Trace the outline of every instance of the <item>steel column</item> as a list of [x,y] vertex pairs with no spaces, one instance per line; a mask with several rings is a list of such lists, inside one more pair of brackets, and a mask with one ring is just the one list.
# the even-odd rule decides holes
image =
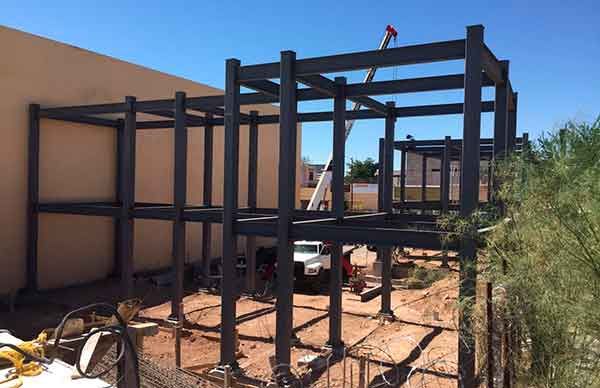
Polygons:
[[442,160],[441,173],[441,194],[440,196],[442,204],[442,214],[447,214],[449,205],[450,193],[450,177],[451,161],[452,145],[452,141],[450,136],[446,136],[444,140],[444,144]]
[[401,154],[401,164],[400,185],[400,198],[401,202],[406,202],[406,184],[407,162],[407,151],[402,149]]
[[[332,207],[333,215],[338,222],[342,222],[344,215],[344,185],[346,124],[345,113],[346,100],[345,93],[346,77],[335,77],[336,93],[334,100],[333,145],[333,158],[332,181],[331,187],[332,193]],[[339,242],[332,243],[330,278],[329,330],[329,345],[334,349],[339,349],[342,345],[342,296],[343,244]]]
[[377,180],[378,188],[377,207],[379,212],[381,212],[383,208],[383,177],[384,155],[384,139],[380,137],[379,142],[378,165],[378,173]]
[[517,116],[518,98],[518,94],[516,91],[513,98],[514,102],[514,111],[509,111],[508,122],[508,137],[507,144],[508,152],[512,152],[515,148],[517,128]]
[[[255,209],[257,206],[257,187],[258,165],[258,111],[250,111],[249,136],[248,172],[248,187],[247,204],[248,208]],[[256,290],[256,236],[246,236],[246,286],[247,292],[253,294]]]
[[135,205],[135,158],[136,136],[136,98],[129,96],[125,98],[125,103],[127,107],[122,134],[121,177],[120,191],[121,203],[119,224],[120,228],[119,259],[121,266],[120,274],[121,274],[122,297],[127,298],[133,296],[133,259],[134,221],[131,213]]
[[173,222],[172,239],[172,252],[175,277],[173,288],[171,311],[171,317],[176,320],[180,315],[181,304],[183,297],[183,292],[186,239],[186,225],[183,219],[183,213],[186,202],[187,182],[187,143],[186,110],[186,96],[184,92],[176,92],[174,107],[175,115],[174,138],[174,182],[173,191],[175,214],[175,218]]
[[[115,152],[116,165],[115,172],[115,201],[120,204],[122,200],[121,195],[121,170],[123,147],[123,137],[124,123],[123,119],[117,119],[115,129],[115,145],[116,143]],[[114,227],[114,244],[113,275],[120,278],[121,265],[119,251],[120,253],[120,217],[114,217],[113,221]]]
[[[212,119],[212,114],[207,112],[206,117],[207,123],[204,128],[204,153],[203,164],[204,168],[203,173],[203,206],[212,206],[212,187],[213,165],[213,125],[210,123]],[[210,262],[212,258],[211,248],[212,244],[212,224],[208,222],[202,222],[202,263],[203,273],[207,282],[210,273]]]
[[[480,157],[481,97],[483,30],[483,25],[467,27],[465,70],[465,84],[463,132],[463,142],[461,164],[460,212],[462,217],[468,220],[478,206]],[[460,255],[460,274],[459,299],[463,305],[463,309],[459,312],[459,374],[460,386],[467,388],[475,387],[475,341],[473,330],[472,314],[475,303],[476,289],[476,243],[471,234],[467,233],[462,240]]]
[[497,84],[495,88],[494,119],[494,159],[501,159],[506,154],[508,137],[507,127],[508,117],[508,92],[507,87],[508,83],[509,61],[500,61],[501,65],[503,69],[505,82],[501,84]]
[[502,210],[503,206],[497,199],[497,194],[500,187],[500,183],[496,176],[496,168],[501,159],[508,153],[508,136],[509,94],[508,87],[509,61],[500,61],[503,72],[504,82],[496,85],[495,90],[494,119],[494,146],[493,167],[491,172],[492,186],[491,200]]
[[[384,174],[383,185],[384,189],[383,196],[383,211],[391,214],[393,210],[393,163],[395,128],[395,122],[396,118],[394,113],[395,107],[395,102],[387,102],[388,113],[386,117],[385,124],[384,155]],[[391,260],[392,246],[386,246],[381,248],[382,260],[382,269],[381,280],[382,284],[381,297],[381,306],[379,314],[389,318],[393,318],[393,311],[391,308],[391,293],[392,289],[391,268],[392,264]]]
[[235,224],[237,216],[238,199],[239,161],[239,141],[240,107],[239,101],[240,87],[238,80],[240,62],[235,59],[227,59],[226,64],[225,105],[225,140],[224,171],[223,220],[222,272],[221,291],[221,336],[220,365],[229,365],[237,368],[237,362],[235,356],[236,301],[236,270],[237,248],[237,237],[235,233]]
[[283,366],[279,372],[285,375],[289,374],[291,343],[293,323],[293,243],[290,239],[290,232],[295,196],[295,162],[297,135],[297,102],[296,95],[297,85],[295,77],[295,52],[285,51],[281,53],[280,72],[280,127],[278,195],[279,211],[279,216],[277,228],[278,263],[278,292],[276,306],[277,315],[276,332],[276,364]]
[[427,157],[423,155],[422,158],[422,170],[421,191],[421,201],[424,202],[427,200],[427,170],[428,164]]
[[40,119],[39,114],[40,106],[36,104],[29,104],[29,111],[28,150],[28,192],[27,215],[27,244],[26,281],[26,287],[28,291],[33,292],[38,291],[38,234],[39,215],[37,209],[39,198],[39,165],[40,143]]

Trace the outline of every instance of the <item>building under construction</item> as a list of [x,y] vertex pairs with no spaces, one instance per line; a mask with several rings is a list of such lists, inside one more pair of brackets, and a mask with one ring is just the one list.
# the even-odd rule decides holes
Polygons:
[[[240,295],[238,261],[239,252],[245,252],[246,291],[253,291],[256,281],[256,253],[261,241],[277,242],[274,354],[278,383],[291,383],[294,336],[294,279],[293,242],[300,240],[332,241],[332,258],[329,285],[327,345],[333,355],[343,355],[347,346],[342,335],[342,266],[341,257],[344,244],[363,244],[377,247],[381,284],[378,317],[384,322],[407,317],[397,317],[392,306],[392,255],[395,246],[459,253],[459,299],[475,304],[477,245],[474,233],[448,240],[449,230],[440,228],[438,219],[454,213],[468,220],[482,205],[496,204],[494,193],[497,183],[491,179],[484,199],[480,194],[480,170],[527,144],[526,136],[516,137],[517,94],[510,83],[508,61],[498,59],[484,41],[484,26],[467,26],[465,38],[393,48],[299,59],[294,51],[282,51],[279,63],[245,64],[237,59],[227,59],[225,67],[226,81],[224,95],[212,91],[200,94],[176,84],[177,91],[160,99],[147,99],[127,93],[119,100],[59,106],[30,98],[28,129],[26,287],[32,293],[38,292],[45,268],[40,253],[40,241],[47,241],[50,227],[40,227],[47,214],[77,215],[77,225],[97,219],[105,220],[99,228],[111,235],[112,263],[120,279],[122,299],[134,296],[139,243],[136,239],[139,223],[166,225],[169,229],[173,276],[170,317],[180,317],[192,234],[202,236],[198,245],[205,269],[213,255],[214,225],[220,233],[220,283],[219,366],[237,370],[237,301]],[[93,127],[114,141],[110,161],[114,174],[107,200],[93,200],[70,193],[56,200],[52,195],[39,195],[45,183],[64,178],[49,176],[45,163],[49,154],[54,164],[61,155],[43,150],[47,125],[57,121],[63,123],[52,131]],[[344,192],[346,121],[380,119],[386,136],[372,139],[374,148],[379,146],[378,212],[358,213],[345,211]],[[300,123],[333,122],[333,155],[331,171],[331,205],[329,210],[298,210],[298,184]],[[346,77],[327,78],[326,74],[458,60],[464,61],[464,73],[409,79],[379,80],[366,83],[348,83]],[[463,138],[397,141],[403,135],[395,129],[398,118],[462,114]],[[425,177],[420,201],[408,201],[405,194],[406,153],[422,154],[424,177],[427,160],[439,159],[440,171],[439,197],[428,199]],[[477,384],[472,308],[464,308],[459,316],[459,326],[457,382],[470,388]],[[377,96],[464,89],[464,101],[436,105],[400,106],[373,98]],[[145,191],[155,178],[153,171],[166,163],[172,170],[167,201],[157,201]],[[333,112],[299,112],[301,101],[333,100]],[[149,156],[144,148],[155,132],[173,148],[159,155],[156,147]],[[488,111],[494,115],[494,138],[481,138],[481,116]],[[402,151],[399,200],[394,201],[394,152]],[[450,173],[452,163],[460,163],[459,193],[452,202]],[[84,232],[62,238],[60,245],[79,244]],[[482,101],[482,88],[495,88],[495,100]],[[346,110],[347,100],[362,104],[361,110]],[[71,153],[69,143],[55,143],[65,155]],[[139,172],[148,163],[151,171],[140,183]],[[261,198],[271,184],[277,198]],[[188,179],[201,165],[201,182]],[[222,201],[214,201],[213,192],[222,188]],[[223,154],[214,147],[216,138],[222,139]],[[215,166],[222,166],[222,175],[215,179]],[[96,174],[82,166],[91,182]],[[201,195],[190,195],[193,187],[201,187]],[[81,152],[82,144],[76,144],[74,152]],[[241,93],[243,87],[255,92]]]

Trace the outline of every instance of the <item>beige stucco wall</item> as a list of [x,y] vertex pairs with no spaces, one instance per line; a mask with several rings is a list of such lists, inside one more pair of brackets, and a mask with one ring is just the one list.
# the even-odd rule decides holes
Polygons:
[[[132,95],[144,99],[172,98],[177,90],[185,91],[190,96],[222,94],[220,90],[95,53],[0,26],[0,118],[0,162],[0,294],[25,286],[27,173],[27,112],[29,103],[37,103],[46,107],[123,101],[125,95]],[[46,120],[41,121],[40,180],[40,201],[85,200],[110,200],[114,199],[115,135],[112,129]],[[50,214],[41,214],[39,232],[39,280],[41,288],[54,288],[101,279],[111,272],[113,264],[113,224],[111,218]],[[153,202],[172,202],[173,132],[169,130],[138,131],[136,149],[136,201]],[[171,261],[171,223],[167,221],[136,220],[134,253],[136,270],[149,270],[168,266]],[[278,125],[263,125],[259,131],[258,207],[276,207],[277,189],[278,137]],[[191,128],[189,132],[188,165],[188,203],[202,202],[203,150],[203,128]],[[223,187],[223,130],[217,126],[214,137],[214,166],[213,201],[221,204]],[[240,205],[244,207],[246,200],[248,129],[242,125],[240,145]],[[186,255],[188,261],[199,259],[201,250],[201,225],[189,223]],[[213,225],[213,256],[219,256],[221,249],[221,225]],[[246,107],[263,113],[274,113],[278,110],[274,106]]]

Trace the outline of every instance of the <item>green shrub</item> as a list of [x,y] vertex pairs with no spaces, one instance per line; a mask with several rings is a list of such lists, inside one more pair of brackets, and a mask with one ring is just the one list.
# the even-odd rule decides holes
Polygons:
[[600,387],[600,119],[592,124],[569,123],[564,130],[544,135],[526,156],[512,159],[497,168],[503,183],[499,195],[512,222],[502,224],[491,233],[486,242],[484,272],[496,285],[502,286],[506,289],[508,318],[511,327],[518,328],[520,347],[526,352],[517,363],[517,372],[521,385],[529,387]]

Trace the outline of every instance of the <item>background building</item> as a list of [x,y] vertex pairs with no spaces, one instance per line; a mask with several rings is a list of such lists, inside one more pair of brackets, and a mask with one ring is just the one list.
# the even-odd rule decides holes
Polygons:
[[[0,57],[0,81],[2,92],[0,98],[0,130],[3,140],[0,144],[0,185],[0,295],[22,288],[25,282],[26,232],[28,103],[36,103],[46,107],[115,102],[122,102],[127,94],[142,99],[173,98],[176,91],[183,91],[192,96],[224,94],[221,90],[58,42],[0,26],[0,46],[5,54]],[[41,123],[40,146],[40,201],[60,201],[88,199],[92,201],[113,201],[115,190],[115,130],[43,119]],[[51,214],[40,214],[39,237],[39,284],[41,288],[55,288],[104,278],[113,272],[114,230],[112,218]],[[137,131],[135,201],[171,203],[173,172],[173,130]],[[134,249],[135,271],[146,271],[165,268],[171,265],[171,221],[136,220]],[[258,207],[277,207],[277,169],[272,167],[278,164],[278,125],[261,125],[259,137],[258,186]],[[200,203],[202,199],[203,128],[190,128],[188,143],[188,203]],[[248,127],[242,125],[240,140],[240,206],[244,206],[247,196]],[[186,256],[188,262],[199,259],[201,254],[201,224],[189,223],[187,235]],[[223,158],[214,157],[213,198],[215,205],[222,202]],[[212,255],[218,257],[221,251],[221,226],[213,225]],[[221,155],[224,146],[222,127],[214,127],[214,155]],[[275,106],[246,107],[263,113],[278,113]]]

